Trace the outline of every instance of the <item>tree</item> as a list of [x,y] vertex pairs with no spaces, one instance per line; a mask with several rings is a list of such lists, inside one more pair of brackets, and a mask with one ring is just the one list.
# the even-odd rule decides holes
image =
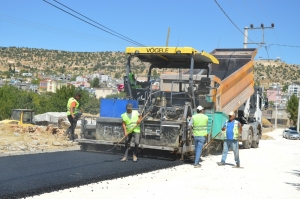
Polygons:
[[91,85],[91,87],[95,88],[99,88],[100,86],[100,81],[98,77],[96,77],[92,80]]
[[288,87],[288,85],[284,85],[282,91],[285,92],[287,91]]
[[297,124],[298,110],[298,99],[296,95],[292,95],[288,102],[287,103],[287,111],[288,111],[290,115],[289,119],[293,121],[294,124]]
[[114,77],[118,79],[122,76],[121,75],[120,72],[116,72]]

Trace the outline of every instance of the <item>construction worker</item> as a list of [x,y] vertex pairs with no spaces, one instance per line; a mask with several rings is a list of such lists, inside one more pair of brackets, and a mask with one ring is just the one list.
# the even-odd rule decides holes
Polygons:
[[224,166],[225,164],[226,159],[228,151],[232,147],[234,155],[234,159],[236,163],[237,164],[233,167],[235,168],[239,168],[240,166],[239,151],[239,143],[238,139],[239,135],[242,131],[242,126],[240,122],[236,120],[235,119],[235,113],[232,111],[231,111],[228,116],[229,116],[229,120],[225,122],[222,128],[222,131],[225,137],[224,138],[223,149],[221,162],[216,163],[220,166]]
[[200,168],[201,166],[199,163],[201,154],[202,152],[203,145],[205,144],[206,140],[207,132],[208,118],[209,117],[204,114],[204,109],[202,106],[198,106],[197,109],[197,114],[193,115],[189,123],[189,127],[193,126],[193,131],[195,148],[195,152],[194,167],[196,168]]
[[139,144],[140,136],[140,123],[142,118],[142,114],[141,116],[138,111],[131,109],[133,108],[131,103],[128,103],[126,106],[126,112],[121,115],[123,122],[122,120],[122,125],[124,132],[124,136],[128,136],[126,141],[125,144],[125,152],[124,157],[120,160],[123,162],[127,161],[128,152],[130,147],[130,143],[133,136],[134,136],[135,142],[135,147],[133,153],[133,161],[136,162],[137,162],[137,153]]
[[70,140],[74,141],[75,137],[74,138],[74,133],[77,123],[78,119],[79,119],[78,115],[80,114],[79,108],[79,104],[78,100],[82,99],[81,98],[81,94],[76,92],[75,97],[71,97],[68,101],[67,106],[67,117],[71,125],[66,131],[65,135],[68,135],[66,134],[70,133]]

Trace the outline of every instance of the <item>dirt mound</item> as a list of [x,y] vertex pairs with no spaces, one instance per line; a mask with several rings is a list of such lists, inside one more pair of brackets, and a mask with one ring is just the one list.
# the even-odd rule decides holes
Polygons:
[[78,144],[75,142],[69,141],[65,135],[64,137],[65,130],[59,128],[52,125],[44,126],[34,126],[24,127],[16,125],[2,125],[0,128],[0,138],[1,136],[0,145],[0,154],[4,152],[15,151],[43,151],[49,149],[58,149],[73,146]]

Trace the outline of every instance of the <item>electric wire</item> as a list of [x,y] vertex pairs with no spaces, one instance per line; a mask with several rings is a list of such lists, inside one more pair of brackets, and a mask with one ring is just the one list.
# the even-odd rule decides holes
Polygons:
[[215,2],[225,15],[237,29],[246,37],[251,41],[251,42],[256,43],[252,40],[242,32],[243,31],[239,29],[239,28],[232,20],[223,9],[219,4],[217,1],[218,0],[214,0]]
[[145,45],[141,45],[138,43],[133,42],[125,38],[119,36],[106,30],[91,23],[71,13],[51,3],[45,0],[43,0],[43,1],[56,8],[76,18],[90,25],[107,33],[119,38],[135,45],[139,46],[143,46]]
[[114,31],[111,29],[93,20],[78,12],[65,5],[61,3],[56,0],[54,0],[54,1],[68,9],[85,18],[101,26],[114,33],[119,35],[120,36],[125,38],[129,40],[142,46],[143,46],[145,45],[141,44],[140,43],[133,40],[121,34],[116,32],[117,31]]
[[0,15],[0,21],[7,22],[5,23],[10,23],[18,25],[25,27],[36,29],[53,33],[63,35],[68,36],[85,39],[96,41],[112,43],[123,45],[127,43],[127,42],[124,41],[124,42],[106,38],[100,37],[97,36],[75,31],[64,29],[34,22],[26,20],[20,19],[13,17],[1,14]]
[[[243,17],[245,16],[240,12],[239,11],[230,0],[227,0],[235,10],[244,20],[248,22],[248,24],[251,24],[251,22],[250,22],[245,18],[247,17]],[[258,40],[258,36],[257,36],[256,32],[253,32],[257,40]],[[248,10],[249,11],[250,11],[249,7]]]
[[[264,14],[269,21],[269,23],[272,23],[265,11],[264,7],[263,7],[261,2],[258,0],[257,0]],[[279,43],[277,37],[275,29],[272,28],[273,32],[275,36],[276,42]],[[282,54],[280,46],[278,46],[279,51],[281,58],[282,56]]]
[[273,46],[271,45],[280,46],[289,47],[296,48],[300,48],[300,46],[291,45],[279,44],[268,44],[268,46]]

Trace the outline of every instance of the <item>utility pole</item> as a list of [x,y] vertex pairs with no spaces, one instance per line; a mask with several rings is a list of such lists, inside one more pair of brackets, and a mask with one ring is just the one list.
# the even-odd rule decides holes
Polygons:
[[299,97],[298,104],[298,112],[297,125],[296,123],[297,127],[297,132],[299,132],[299,123],[300,115],[299,117],[300,113],[300,99]]
[[[274,23],[272,23],[270,27],[265,27],[264,24],[260,24],[262,25],[259,27],[254,27],[253,24],[250,24],[250,28],[246,27],[244,29],[244,48],[247,48],[247,44],[265,44],[264,39],[264,29],[273,29],[274,27]],[[248,43],[248,30],[253,30],[256,29],[262,29],[262,42],[258,43]]]

